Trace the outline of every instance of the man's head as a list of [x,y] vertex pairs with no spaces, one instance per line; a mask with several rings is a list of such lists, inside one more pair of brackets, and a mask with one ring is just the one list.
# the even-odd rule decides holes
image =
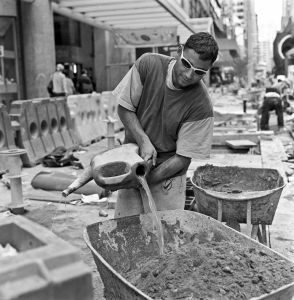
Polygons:
[[87,70],[85,69],[83,69],[81,73],[83,75],[87,75]]
[[64,66],[61,64],[57,64],[56,69],[58,71],[63,71],[64,70]]
[[174,67],[173,76],[173,82],[176,88],[183,88],[197,83],[204,77],[215,61],[217,57],[218,53],[218,46],[213,36],[206,32],[200,32],[190,36],[186,42],[184,46],[179,46],[178,52],[177,61]]

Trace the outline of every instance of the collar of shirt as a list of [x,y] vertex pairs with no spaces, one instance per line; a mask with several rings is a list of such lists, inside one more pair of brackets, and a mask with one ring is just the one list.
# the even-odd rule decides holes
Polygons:
[[172,74],[173,68],[176,62],[176,60],[174,59],[172,59],[169,64],[168,67],[166,80],[166,84],[170,89],[175,90],[181,90],[176,88],[175,88],[173,84],[172,78]]

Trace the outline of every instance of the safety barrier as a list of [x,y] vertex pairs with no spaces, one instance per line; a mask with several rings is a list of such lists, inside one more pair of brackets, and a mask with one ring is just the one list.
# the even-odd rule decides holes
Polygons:
[[91,104],[91,109],[93,113],[93,124],[95,129],[95,133],[98,133],[98,138],[105,137],[107,134],[107,126],[105,122],[103,121],[106,119],[106,115],[104,107],[102,101],[100,92],[95,94],[92,94],[92,97],[90,98]]
[[118,114],[118,105],[115,97],[113,96],[111,91],[105,91],[101,93],[102,99],[102,103],[107,105],[107,108],[106,115],[111,117],[117,120],[114,127],[116,132],[122,130],[124,127],[123,123],[121,122],[119,117]]
[[[7,112],[6,106],[4,104],[0,104],[0,151],[5,150],[11,149],[15,149],[16,147],[14,139],[14,134],[12,129],[11,122],[10,118]],[[8,169],[8,166],[6,162],[6,159],[1,156],[0,157],[0,172],[3,173]]]
[[54,104],[56,113],[56,117],[58,117],[59,123],[59,131],[63,142],[66,149],[69,149],[76,148],[79,144],[77,136],[74,130],[74,127],[71,121],[70,112],[67,103],[67,99],[65,98],[54,98],[49,101],[51,101],[51,105]]
[[88,145],[92,142],[98,141],[99,140],[106,135],[106,125],[103,121],[105,118],[105,112],[102,105],[101,98],[101,94],[97,93],[89,94],[77,95],[69,96],[67,100],[67,104],[70,110],[70,113],[74,123],[74,128],[78,138],[80,144],[84,145]]
[[16,135],[16,145],[20,148],[26,149],[27,153],[22,156],[23,166],[33,166],[41,162],[44,157],[52,152],[56,147],[63,146],[67,149],[71,149],[78,146],[78,141],[72,127],[69,112],[65,98],[53,98],[51,99],[44,99],[22,100],[14,101],[12,104],[10,113],[11,119],[17,121],[20,125],[20,129]]
[[93,300],[93,293],[92,278],[90,269],[81,261],[78,250],[66,242],[59,238],[47,229],[21,216],[15,216],[0,220],[0,244],[4,247],[9,244],[18,251],[14,257],[0,257],[0,299],[28,299],[32,300],[49,299]]

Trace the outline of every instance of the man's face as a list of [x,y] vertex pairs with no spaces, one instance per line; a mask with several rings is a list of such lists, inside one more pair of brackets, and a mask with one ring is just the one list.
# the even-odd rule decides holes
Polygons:
[[[183,46],[181,54],[177,57],[177,61],[174,67],[173,83],[176,88],[182,88],[198,83],[205,76],[205,72],[201,72],[201,70],[208,71],[211,66],[211,60],[205,61],[199,59],[199,54],[194,51],[193,49],[187,48],[183,51]],[[193,70],[194,67],[197,70]]]

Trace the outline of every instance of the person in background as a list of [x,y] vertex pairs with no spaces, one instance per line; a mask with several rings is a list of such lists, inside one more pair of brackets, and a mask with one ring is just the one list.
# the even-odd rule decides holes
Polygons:
[[269,125],[270,111],[271,111],[275,110],[277,117],[277,122],[280,130],[284,127],[283,108],[283,102],[280,94],[280,90],[275,87],[271,87],[273,88],[266,88],[264,98],[259,109],[258,108],[258,113],[261,114],[261,121],[260,126],[261,130],[269,130]]
[[96,83],[94,77],[93,78],[92,68],[90,68],[89,73],[88,75],[91,81],[94,93],[95,91],[96,93]]
[[87,74],[87,70],[85,69],[82,70],[82,75],[80,77],[78,81],[78,91],[80,94],[84,94],[91,93],[93,92],[93,88],[91,80],[88,76]]
[[64,73],[66,77],[67,90],[68,94],[66,95],[72,95],[76,94],[76,90],[74,84],[72,80],[69,76],[69,71],[67,70],[65,70]]
[[73,75],[73,79],[72,80],[74,84],[75,89],[77,92],[78,88],[78,78],[77,73],[74,73]]
[[[124,143],[136,143],[139,147],[139,153],[142,158],[153,166],[147,177],[147,181],[158,211],[167,210],[184,209],[186,184],[186,172],[192,159],[205,160],[209,158],[211,149],[214,123],[213,108],[212,103],[203,79],[212,66],[218,55],[218,46],[213,36],[206,32],[200,32],[190,36],[185,44],[178,48],[176,58],[154,53],[147,53],[141,56],[135,63],[113,92],[118,102],[118,114],[126,130]],[[140,214],[144,211],[143,200],[146,196],[142,190],[127,187],[119,191],[115,211],[115,218]]]
[[274,80],[273,76],[270,72],[266,72],[265,84],[265,88],[272,87],[273,83],[274,85]]
[[277,82],[272,85],[272,88],[277,88],[279,91],[281,96],[283,94],[285,89],[286,89],[288,85],[285,80],[283,80],[279,78],[278,80],[277,78]]
[[51,77],[52,82],[53,86],[53,90],[51,95],[50,95],[51,97],[66,96],[68,92],[67,90],[66,77],[63,73],[64,67],[62,64],[57,64],[56,69],[56,71]]

